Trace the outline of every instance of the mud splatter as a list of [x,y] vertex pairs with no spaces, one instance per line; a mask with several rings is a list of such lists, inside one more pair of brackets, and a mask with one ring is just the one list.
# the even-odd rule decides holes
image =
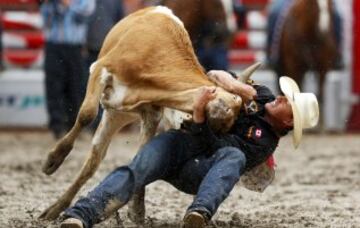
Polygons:
[[[209,227],[360,227],[360,135],[333,136],[306,135],[298,151],[292,149],[290,137],[283,139],[276,154],[277,166],[277,172],[275,181],[263,194],[253,193],[237,185],[228,199],[222,204]],[[41,173],[41,165],[46,156],[47,151],[54,142],[47,132],[0,132],[0,227],[58,227],[59,221],[49,222],[36,220],[38,215],[68,187],[88,153],[91,137],[84,134],[76,144],[74,150],[56,173],[52,176],[47,176]],[[176,227],[181,224],[181,220],[187,207],[192,202],[192,196],[179,192],[167,183],[159,181],[147,187],[146,205],[147,209],[146,227]],[[97,173],[82,190],[79,195],[85,195],[96,183],[117,166],[127,163],[134,155],[137,149],[137,143],[138,137],[136,133],[121,133],[114,138],[106,157]],[[95,227],[137,227],[126,217],[126,206],[118,212],[120,213]]]

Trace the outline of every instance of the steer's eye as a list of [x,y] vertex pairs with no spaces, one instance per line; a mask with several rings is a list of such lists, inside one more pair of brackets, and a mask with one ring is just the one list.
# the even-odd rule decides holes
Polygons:
[[237,102],[241,101],[241,97],[237,95],[234,95],[233,99]]

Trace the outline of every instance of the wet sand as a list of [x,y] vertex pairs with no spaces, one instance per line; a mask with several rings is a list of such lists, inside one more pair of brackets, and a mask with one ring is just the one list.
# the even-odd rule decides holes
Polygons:
[[[360,135],[305,135],[304,139],[298,150],[294,151],[291,145],[291,138],[287,137],[282,140],[276,153],[277,170],[275,182],[262,194],[248,191],[239,185],[235,187],[228,199],[223,203],[214,217],[210,227],[360,227]],[[47,154],[47,149],[53,145],[54,141],[48,132],[10,132],[1,131],[0,138],[0,227],[58,227],[59,221],[49,222],[37,220],[37,215],[58,198],[69,185],[82,164],[90,147],[91,136],[84,134],[76,144],[74,149],[60,168],[53,176],[46,176],[41,171],[41,165]],[[167,183],[159,181],[148,186],[146,200],[147,214],[146,227],[178,227],[186,209],[193,197],[180,192]],[[137,133],[120,133],[113,140],[107,155],[95,175],[83,188],[76,198],[85,194],[109,172],[118,166],[127,163],[134,155],[137,149],[138,137]],[[114,216],[95,227],[137,227],[126,217],[126,206],[119,211],[118,216]]]

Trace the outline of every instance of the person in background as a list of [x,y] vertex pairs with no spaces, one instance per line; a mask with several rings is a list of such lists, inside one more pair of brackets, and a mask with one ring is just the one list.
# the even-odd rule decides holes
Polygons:
[[242,10],[242,5],[240,1],[236,0],[221,0],[225,11],[226,23],[226,30],[214,25],[214,21],[205,21],[204,20],[199,32],[199,36],[193,42],[194,47],[199,60],[202,66],[208,71],[212,69],[224,70],[228,70],[229,66],[228,54],[228,50],[231,44],[233,37],[237,30],[239,22],[237,21],[242,19],[238,13]]
[[92,63],[96,61],[104,40],[107,34],[114,25],[124,17],[124,9],[122,0],[96,0],[96,7],[94,12],[91,16],[88,25],[86,45],[87,51],[86,61],[87,69]]
[[[89,74],[89,69],[92,63],[96,61],[98,56],[104,40],[107,34],[114,25],[123,18],[125,13],[124,11],[123,0],[96,0],[96,7],[94,12],[91,16],[89,20],[86,41],[85,65],[84,74],[84,78],[82,84],[85,92]],[[93,123],[91,129],[96,128],[101,118],[101,114],[100,113]],[[86,94],[82,93],[82,98]]]
[[242,2],[242,0],[233,0],[233,7],[236,20],[236,23],[238,28],[245,28],[246,26],[246,15],[248,10],[244,5]]
[[46,42],[45,45],[45,60],[44,64],[45,72],[45,87],[47,110],[49,118],[48,126],[56,138],[60,137],[74,124],[81,100],[81,81],[83,74],[83,66],[82,49],[85,42],[88,18],[93,12],[95,8],[95,0],[46,0],[41,3],[40,9],[44,22],[44,29]]

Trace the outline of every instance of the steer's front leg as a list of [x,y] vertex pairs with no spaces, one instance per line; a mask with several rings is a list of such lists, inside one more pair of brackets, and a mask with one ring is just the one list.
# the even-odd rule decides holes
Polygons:
[[93,175],[96,171],[105,155],[108,147],[110,143],[112,136],[121,128],[130,122],[134,121],[137,117],[132,114],[124,113],[119,113],[114,111],[110,111],[106,110],[103,115],[101,122],[95,134],[93,141],[93,145],[90,153],[80,172],[75,180],[72,184],[62,196],[53,204],[49,207],[41,214],[39,218],[49,220],[53,220],[57,218],[61,212],[69,206],[72,200],[80,189]]
[[[159,107],[147,106],[141,110],[141,137],[140,141],[142,146],[147,142],[155,135],[157,128],[162,116],[162,111]],[[131,221],[132,221],[138,225],[144,224],[145,220],[145,186],[135,192],[132,198],[128,203],[128,215]]]

